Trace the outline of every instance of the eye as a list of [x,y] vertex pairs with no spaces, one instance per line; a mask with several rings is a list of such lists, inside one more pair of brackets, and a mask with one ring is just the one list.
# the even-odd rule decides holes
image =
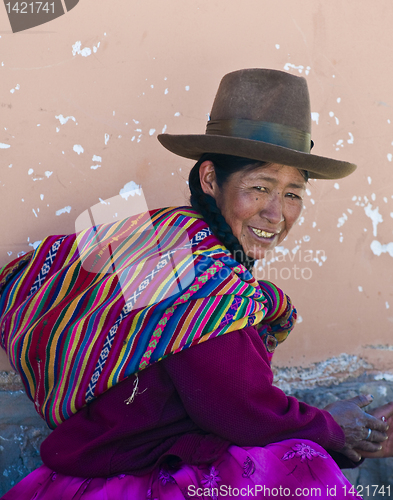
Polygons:
[[266,187],[258,186],[256,186],[253,188],[261,192],[266,192],[268,191]]
[[289,199],[295,199],[293,200],[297,199],[302,201],[303,199],[302,197],[293,193],[287,193],[286,196],[287,197],[291,198]]

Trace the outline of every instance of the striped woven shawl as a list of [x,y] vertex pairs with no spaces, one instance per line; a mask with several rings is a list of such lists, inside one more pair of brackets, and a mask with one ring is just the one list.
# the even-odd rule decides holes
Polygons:
[[34,402],[37,411],[52,429],[115,384],[169,355],[212,338],[249,325],[258,325],[268,347],[286,338],[296,318],[296,313],[285,294],[269,282],[257,282],[246,269],[232,258],[230,253],[212,233],[200,215],[189,207],[154,210],[113,223],[97,226],[69,236],[50,236],[44,239],[35,251],[5,266],[0,272],[0,343],[8,354],[11,364],[20,374],[28,395]]

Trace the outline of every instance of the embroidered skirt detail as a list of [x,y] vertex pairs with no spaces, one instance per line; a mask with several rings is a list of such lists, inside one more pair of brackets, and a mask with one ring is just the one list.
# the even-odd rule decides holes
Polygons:
[[204,466],[179,465],[175,468],[164,466],[155,469],[152,473],[139,477],[128,475],[121,475],[110,478],[77,478],[55,473],[45,466],[38,468],[3,496],[1,500],[159,500],[209,499],[216,500],[223,498],[259,498],[274,497],[278,499],[311,496],[321,499],[330,499],[333,495],[336,500],[360,497],[325,450],[315,443],[307,440],[291,439],[261,447],[242,448],[232,445],[222,457],[212,464]]

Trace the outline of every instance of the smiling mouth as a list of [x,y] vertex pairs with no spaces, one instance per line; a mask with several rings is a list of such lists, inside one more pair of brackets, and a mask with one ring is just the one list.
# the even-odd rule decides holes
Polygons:
[[266,238],[271,238],[276,235],[273,233],[265,231],[251,227],[252,231],[259,237]]

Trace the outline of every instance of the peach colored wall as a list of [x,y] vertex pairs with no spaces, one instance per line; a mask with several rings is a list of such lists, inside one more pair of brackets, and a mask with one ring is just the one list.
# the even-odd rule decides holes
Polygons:
[[[116,195],[130,181],[142,186],[149,208],[187,203],[186,177],[193,162],[176,157],[162,148],[155,137],[165,128],[168,133],[202,133],[220,79],[226,72],[247,67],[268,67],[307,77],[312,101],[314,153],[358,163],[357,173],[340,181],[310,181],[303,218],[277,254],[282,262],[259,263],[258,275],[272,278],[289,293],[298,307],[301,322],[275,355],[278,366],[303,366],[348,353],[347,366],[362,361],[393,376],[393,277],[393,160],[392,9],[389,1],[341,0],[241,0],[82,0],[69,13],[36,28],[12,34],[5,10],[0,5],[0,185],[1,221],[0,266],[8,262],[48,234],[74,232],[76,217],[91,206]],[[3,353],[0,358],[0,369],[10,368]]]

